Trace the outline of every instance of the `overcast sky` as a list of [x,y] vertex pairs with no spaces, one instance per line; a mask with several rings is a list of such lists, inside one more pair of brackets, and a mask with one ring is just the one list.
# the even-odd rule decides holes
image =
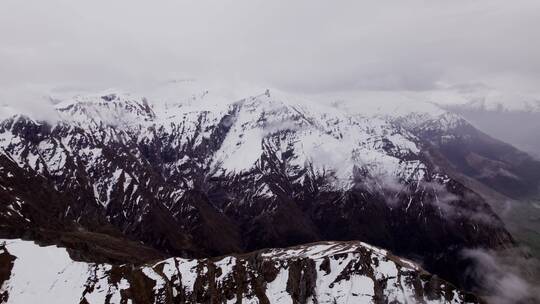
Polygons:
[[194,79],[205,82],[233,86],[240,85],[276,88],[287,91],[305,93],[329,93],[337,91],[360,91],[364,90],[421,92],[443,90],[475,90],[487,87],[512,93],[536,94],[540,87],[540,1],[536,0],[406,0],[396,1],[234,0],[148,1],[0,0],[0,103],[23,102],[24,97],[54,91],[102,90],[110,87],[142,91],[170,80]]

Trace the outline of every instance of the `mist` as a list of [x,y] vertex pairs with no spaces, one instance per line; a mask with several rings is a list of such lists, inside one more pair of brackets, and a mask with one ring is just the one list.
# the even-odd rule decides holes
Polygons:
[[466,274],[468,278],[474,280],[478,284],[473,290],[483,296],[488,303],[497,304],[528,303],[538,303],[540,300],[540,291],[538,279],[535,275],[540,269],[540,264],[538,260],[527,257],[520,249],[509,249],[505,251],[492,252],[480,249],[469,249],[462,252],[463,257],[472,262]]
[[510,144],[536,158],[540,159],[540,131],[540,112],[522,110],[518,111],[493,110],[479,109],[469,109],[461,107],[450,108],[461,115],[478,128],[493,137]]

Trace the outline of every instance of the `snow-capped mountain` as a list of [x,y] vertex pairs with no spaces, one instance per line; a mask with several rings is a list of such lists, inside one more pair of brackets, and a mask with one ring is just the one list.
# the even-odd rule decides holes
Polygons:
[[[485,136],[459,116],[430,105],[407,111],[388,112],[384,109],[359,109],[310,103],[268,92],[230,103],[214,102],[206,91],[182,103],[159,103],[145,98],[115,93],[81,96],[61,101],[55,105],[59,118],[53,122],[38,121],[21,114],[8,115],[0,124],[0,234],[3,238],[23,238],[66,247],[72,258],[91,263],[145,263],[170,257],[201,258],[243,253],[270,247],[285,247],[326,240],[360,240],[409,258],[421,260],[426,269],[464,287],[463,274],[467,265],[460,257],[461,250],[468,247],[497,249],[515,245],[514,241],[485,200],[484,189],[510,182],[510,187],[497,188],[506,196],[538,187],[540,165],[514,149]],[[136,275],[122,272],[130,280],[137,280]]]

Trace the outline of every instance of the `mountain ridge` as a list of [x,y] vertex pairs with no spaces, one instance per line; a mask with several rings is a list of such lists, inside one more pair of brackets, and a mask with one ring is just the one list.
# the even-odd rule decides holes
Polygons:
[[[15,240],[3,240],[0,249],[0,257],[14,257],[8,278],[1,285],[5,286],[3,295],[12,303],[26,303],[36,300],[51,300],[69,303],[122,303],[127,300],[142,303],[230,303],[240,301],[250,303],[346,303],[350,301],[381,303],[389,302],[460,303],[481,303],[472,295],[456,290],[454,286],[427,273],[412,262],[395,257],[383,250],[358,242],[337,243],[327,242],[297,246],[292,248],[264,250],[239,256],[198,260],[174,258],[134,267],[129,265],[86,264],[72,261],[60,248],[38,247],[27,241]],[[36,275],[30,276],[23,267],[38,267],[44,261],[36,258],[40,252],[52,260]],[[48,277],[66,281],[65,285],[57,284],[47,285]]]

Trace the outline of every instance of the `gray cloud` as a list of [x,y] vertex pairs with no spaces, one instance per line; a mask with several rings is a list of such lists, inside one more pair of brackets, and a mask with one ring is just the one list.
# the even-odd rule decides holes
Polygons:
[[60,0],[23,2],[14,0],[5,0],[0,3],[0,67],[0,88],[4,91],[23,84],[38,87],[94,90],[112,87],[142,90],[167,79],[190,78],[227,83],[278,88],[284,90],[312,93],[352,90],[416,91],[437,90],[442,84],[483,83],[508,89],[531,90],[540,78],[540,40],[534,39],[540,26],[540,2],[533,0],[420,1],[343,1],[337,2],[300,0],[296,1],[229,0],[219,1],[93,1],[89,2]]

